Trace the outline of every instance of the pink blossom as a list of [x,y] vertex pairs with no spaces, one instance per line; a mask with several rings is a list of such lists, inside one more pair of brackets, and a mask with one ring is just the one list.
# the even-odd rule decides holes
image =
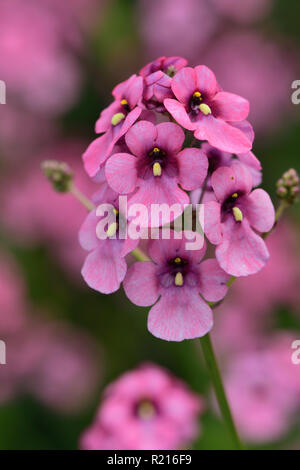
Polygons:
[[23,281],[20,273],[11,259],[7,257],[7,255],[0,254],[0,339],[3,339],[3,335],[11,334],[19,329],[23,325],[24,319],[24,312],[26,308],[25,303],[25,295]]
[[[108,294],[114,292],[119,289],[121,283],[126,275],[127,267],[125,256],[137,246],[139,241],[138,239],[130,239],[126,233],[124,239],[120,238],[119,233],[121,220],[124,216],[120,211],[117,194],[110,190],[110,193],[106,191],[105,209],[99,217],[96,209],[89,213],[79,232],[79,240],[82,248],[90,252],[86,259],[82,268],[82,275],[87,284],[92,288],[100,292]],[[104,230],[106,233],[106,238],[99,238],[97,234],[97,226],[100,221],[105,222]]]
[[234,153],[243,153],[247,152],[251,149],[252,144],[244,133],[239,128],[232,124],[246,119],[249,113],[249,102],[245,99],[237,95],[222,91],[216,80],[214,73],[204,65],[193,68],[187,67],[180,70],[173,78],[171,88],[177,100],[171,99],[166,99],[163,104],[177,122],[188,130],[195,131],[195,137],[200,140],[206,140],[213,146],[221,150]]
[[140,0],[139,19],[140,33],[149,57],[154,57],[162,54],[167,55],[181,55],[190,59],[194,60],[215,31],[218,19],[207,0],[187,0],[183,2],[182,0]]
[[204,408],[202,399],[189,390],[184,383],[172,376],[166,371],[158,366],[150,364],[143,364],[138,369],[127,372],[106,389],[103,400],[94,422],[81,438],[81,448],[86,449],[129,450],[166,449],[170,450],[181,448],[195,438],[198,432],[197,416]]
[[[243,437],[249,441],[260,442],[270,441],[278,438],[283,434],[288,431],[292,415],[297,409],[299,402],[295,397],[295,391],[291,385],[291,381],[283,387],[282,380],[278,380],[279,371],[284,373],[284,369],[276,360],[276,356],[272,356],[272,352],[264,350],[257,350],[240,354],[235,360],[231,360],[230,368],[225,379],[225,384],[237,426]],[[291,349],[285,351],[291,356]]]
[[185,232],[182,239],[175,238],[175,233],[171,231],[171,239],[150,240],[148,253],[152,261],[139,262],[130,267],[124,282],[125,293],[132,302],[140,306],[150,306],[154,304],[149,313],[148,322],[148,329],[156,337],[170,341],[179,341],[203,336],[212,328],[213,318],[211,309],[199,294],[209,301],[218,301],[226,295],[227,289],[226,283],[229,277],[219,266],[216,260],[210,259],[201,262],[206,250],[205,244],[202,249],[192,250],[187,250],[185,245],[192,234]]
[[212,3],[216,10],[222,14],[238,22],[245,23],[253,22],[262,18],[267,15],[270,11],[272,6],[273,0],[243,0],[242,2],[238,2],[235,0],[212,0]]
[[[124,153],[114,154],[107,162],[105,170],[108,183],[117,193],[126,194],[134,193],[128,199],[128,208],[135,203],[142,204],[147,208],[148,213],[144,212],[139,219],[141,226],[148,226],[149,222],[153,225],[155,221],[151,219],[151,205],[165,203],[170,205],[179,204],[179,208],[175,208],[171,217],[176,218],[184,209],[184,205],[189,203],[189,196],[178,187],[179,183],[183,189],[190,190],[194,189],[202,184],[206,176],[208,163],[207,158],[201,150],[194,148],[181,150],[184,140],[184,133],[180,127],[173,123],[162,123],[155,126],[151,123],[146,121],[140,121],[127,132],[125,139],[127,145],[131,153]],[[163,224],[170,221],[170,214],[163,214],[161,222]]]
[[154,109],[159,112],[165,111],[165,108],[163,104],[164,99],[174,97],[173,93],[171,89],[172,77],[182,68],[187,65],[186,59],[179,57],[167,57],[162,56],[143,67],[140,71],[140,75],[144,77],[145,83],[145,87],[143,96],[145,106],[149,109]]
[[139,117],[142,111],[141,107],[137,106],[140,102],[143,92],[143,78],[133,75],[128,79],[115,87],[112,93],[115,99],[113,103],[101,112],[100,116],[96,123],[95,129],[96,133],[103,134],[91,143],[86,151],[83,155],[84,166],[89,176],[94,177],[105,162],[112,152],[114,146],[122,136],[124,136]]
[[[257,33],[245,32],[239,33],[233,32],[222,35],[206,52],[205,56],[201,55],[201,60],[205,60],[206,64],[214,70],[224,88],[230,87],[230,90],[247,98],[251,104],[249,118],[257,132],[264,132],[271,131],[280,126],[287,115],[291,113],[291,109],[289,95],[292,82],[295,78],[295,72],[292,63],[292,58],[287,49],[282,50],[275,42],[271,42]],[[242,6],[243,2],[238,2]]]
[[265,264],[270,255],[264,241],[254,230],[261,233],[267,232],[273,227],[275,216],[274,209],[269,195],[261,189],[256,189],[251,192],[253,184],[251,175],[245,167],[237,163],[233,163],[230,168],[226,167],[219,167],[211,177],[211,183],[217,200],[205,203],[204,230],[210,242],[216,245],[216,257],[222,268],[228,273],[235,276],[246,276],[258,272]]

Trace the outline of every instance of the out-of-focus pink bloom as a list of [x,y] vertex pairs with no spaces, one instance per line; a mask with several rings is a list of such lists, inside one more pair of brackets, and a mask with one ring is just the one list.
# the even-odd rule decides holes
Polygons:
[[27,108],[38,112],[59,113],[70,107],[77,95],[80,82],[79,68],[74,55],[70,48],[66,47],[66,25],[61,24],[62,19],[56,11],[44,2],[33,0],[24,1],[20,0],[2,0],[0,8],[1,24],[0,39],[1,77],[6,83],[10,94],[15,97]]
[[166,108],[175,120],[185,128],[195,132],[195,137],[200,140],[206,140],[211,145],[223,151],[239,154],[249,152],[252,147],[252,143],[244,132],[235,124],[242,122],[247,118],[249,111],[249,102],[240,96],[230,93],[222,91],[213,72],[207,67],[202,64],[194,68],[185,67],[178,72],[172,80],[171,87],[176,99],[165,99],[164,104]]
[[190,59],[194,59],[215,30],[217,19],[206,0],[188,0],[184,2],[181,0],[141,0],[140,5],[140,31],[145,43],[149,56],[154,57],[162,54],[167,55],[181,55]]
[[144,364],[137,369],[126,373],[108,387],[104,395],[104,399],[101,405],[94,422],[81,438],[81,448],[86,449],[111,449],[129,450],[166,449],[170,450],[181,448],[186,445],[197,436],[198,430],[197,415],[203,411],[203,403],[201,398],[189,390],[184,383],[172,376],[165,370],[155,365],[149,364]]
[[245,0],[238,2],[235,0],[212,0],[212,3],[216,10],[222,14],[238,22],[245,23],[253,22],[262,18],[267,15],[270,11],[272,6],[273,0]]
[[25,297],[23,281],[20,273],[14,263],[6,255],[0,254],[0,338],[4,339],[5,336],[14,332],[22,326],[24,321],[24,312],[26,308],[25,301]]
[[186,243],[191,240],[190,233],[185,232],[181,239],[175,239],[175,235],[172,231],[170,239],[151,240],[149,244],[148,253],[152,261],[139,262],[130,267],[124,282],[125,293],[132,302],[140,306],[150,306],[154,304],[149,313],[148,322],[148,329],[156,337],[170,341],[179,341],[204,336],[213,326],[213,316],[210,306],[198,295],[201,294],[206,300],[214,302],[223,299],[227,291],[226,283],[229,277],[219,266],[215,259],[209,259],[201,262],[206,250],[205,244],[201,249],[186,250]]
[[[278,438],[289,429],[292,416],[299,406],[299,389],[297,399],[292,381],[283,383],[283,376],[288,360],[278,363],[278,357],[271,348],[264,350],[256,350],[239,354],[234,361],[231,357],[228,374],[225,379],[225,384],[237,426],[244,438],[250,441],[259,442],[270,441]],[[284,353],[291,355],[291,347]],[[296,365],[293,372],[297,374]]]
[[[179,186],[187,190],[195,189],[202,184],[206,177],[208,164],[207,158],[201,150],[194,148],[187,148],[182,151],[185,136],[183,131],[177,124],[166,122],[156,125],[146,121],[139,121],[127,133],[125,137],[126,143],[131,153],[123,153],[115,154],[107,161],[105,172],[108,183],[113,190],[121,194],[133,194],[129,196],[128,205],[129,211],[132,204],[143,204],[147,210],[142,213],[138,222],[144,227],[150,224],[154,227],[157,222],[151,218],[151,208],[153,204],[167,204],[171,206],[177,204],[178,208],[173,211],[171,217],[175,218],[184,211],[184,205],[189,203],[189,197]],[[168,210],[167,214],[163,214],[159,225],[170,222],[170,215]]]
[[269,195],[261,189],[256,189],[251,192],[253,184],[251,173],[240,163],[233,163],[231,167],[220,167],[212,174],[211,183],[217,200],[205,202],[205,216],[204,230],[209,240],[216,245],[216,257],[222,268],[228,273],[235,276],[246,276],[257,273],[265,264],[269,257],[267,248],[263,240],[255,231],[262,233],[270,230],[274,226],[275,212]]
[[101,112],[100,116],[96,123],[95,128],[96,132],[103,134],[91,143],[83,155],[84,166],[89,176],[94,177],[103,165],[112,152],[115,145],[128,131],[139,117],[143,109],[138,106],[142,98],[143,90],[143,77],[132,75],[129,79],[119,84],[114,88],[112,93],[115,99],[114,102]]
[[[250,33],[232,33],[221,36],[200,59],[214,70],[223,87],[247,98],[251,104],[249,119],[257,131],[263,131],[270,130],[282,122],[289,109],[291,86],[295,73],[287,52],[282,52],[278,46],[258,35]],[[243,2],[239,2],[242,6]]]
[[15,170],[10,179],[7,174],[1,189],[1,212],[2,222],[13,238],[20,243],[36,243],[42,241],[50,242],[66,270],[72,274],[79,272],[84,258],[84,252],[78,244],[77,233],[86,215],[86,209],[79,204],[71,194],[60,194],[55,192],[40,170],[40,162],[47,159],[56,159],[68,162],[75,173],[75,183],[88,197],[94,192],[96,187],[88,178],[83,171],[80,158],[84,146],[81,142],[71,141],[62,143],[44,153],[25,169]]
[[35,321],[28,316],[26,324],[15,333],[6,338],[8,360],[6,365],[0,369],[0,401],[4,402],[22,394],[31,394],[46,405],[62,412],[70,413],[75,412],[84,407],[94,394],[101,374],[101,367],[99,367],[99,353],[92,341],[83,334],[61,324],[44,321]]

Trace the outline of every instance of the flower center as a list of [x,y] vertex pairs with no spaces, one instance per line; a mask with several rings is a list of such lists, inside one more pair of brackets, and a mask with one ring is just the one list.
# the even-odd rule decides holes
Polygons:
[[203,96],[201,92],[197,90],[193,94],[190,100],[190,109],[192,113],[198,115],[199,111],[203,113],[204,115],[208,115],[212,113],[210,106],[203,102],[204,97]]
[[127,100],[126,99],[122,99],[121,101],[121,105],[127,113],[128,112],[130,111],[130,107]]
[[154,418],[157,413],[157,411],[155,405],[149,400],[142,400],[138,403],[137,408],[137,413],[138,417],[145,421],[148,421]]
[[115,219],[113,222],[109,223],[107,228],[106,233],[108,238],[113,238],[116,234],[119,228],[119,211],[115,208],[113,209],[114,219]]
[[151,160],[151,163],[153,174],[156,178],[157,177],[161,176],[162,172],[162,169],[165,165],[165,161],[166,153],[158,147],[154,147],[149,153],[149,156]]
[[232,214],[236,222],[242,222],[243,218],[243,214],[240,208],[236,206],[237,201],[240,196],[240,194],[236,192],[235,192],[225,200],[222,206],[222,212],[223,216],[224,216],[228,214]]
[[172,274],[174,277],[174,282],[175,286],[179,287],[183,286],[184,282],[184,277],[187,266],[187,261],[181,258],[181,257],[177,257],[170,261]]

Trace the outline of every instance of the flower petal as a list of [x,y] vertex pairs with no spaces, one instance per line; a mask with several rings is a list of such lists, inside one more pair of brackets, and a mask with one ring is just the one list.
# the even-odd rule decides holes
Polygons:
[[97,173],[101,165],[105,162],[109,155],[109,147],[111,143],[111,135],[108,131],[107,133],[99,137],[92,142],[87,149],[83,155],[84,168],[90,177],[94,177]]
[[211,179],[211,183],[215,194],[219,202],[223,202],[231,195],[235,192],[245,195],[249,194],[249,193],[252,188],[253,182],[251,174],[246,167],[242,164],[238,162],[234,162],[230,167],[220,167],[212,174]]
[[93,210],[88,214],[79,231],[79,242],[82,248],[88,251],[95,249],[99,245],[99,240],[96,235],[96,227],[99,221],[99,217],[96,216],[96,210]]
[[155,126],[150,122],[146,121],[139,121],[128,131],[125,137],[126,143],[132,154],[138,156],[142,157],[151,149],[155,146],[155,140],[157,136],[157,131]]
[[203,262],[199,265],[200,279],[200,291],[203,296],[207,301],[216,302],[224,298],[228,290],[227,283],[230,277],[219,265],[216,259],[208,259]]
[[210,202],[205,202],[204,207],[204,232],[208,239],[211,243],[216,245],[220,243],[222,239],[221,213],[221,206],[218,202],[214,201],[208,201]]
[[166,153],[173,154],[177,154],[181,149],[185,139],[185,134],[181,127],[174,123],[170,122],[164,122],[156,126],[157,131],[156,146],[163,149]]
[[82,275],[87,284],[93,289],[102,293],[107,294],[117,291],[126,274],[127,267],[125,259],[120,256],[120,244],[118,240],[106,240],[99,243],[99,247],[90,253],[85,260],[82,270]]
[[261,189],[255,189],[247,198],[246,214],[251,226],[256,230],[262,233],[267,232],[271,230],[275,222],[275,212],[273,204],[267,192]]
[[167,110],[172,116],[175,120],[185,128],[189,130],[195,130],[197,126],[197,124],[192,122],[189,117],[183,104],[173,99],[165,99],[164,101],[164,105]]
[[226,121],[242,121],[248,117],[249,111],[249,101],[235,94],[226,92],[220,92],[213,98],[212,104],[215,116]]
[[197,88],[196,77],[194,68],[188,67],[184,67],[174,76],[171,87],[174,94],[179,101],[184,104],[188,104],[189,101]]
[[216,93],[218,89],[218,85],[214,74],[211,69],[203,65],[202,65],[195,67],[196,78],[197,84],[197,88],[200,92],[208,97],[212,98]]
[[159,294],[159,288],[156,273],[157,266],[149,260],[145,262],[136,262],[130,267],[123,283],[124,289],[127,296],[133,303],[139,306],[149,306],[154,304],[158,298]]
[[213,327],[213,318],[211,309],[194,290],[174,287],[165,290],[161,298],[152,308],[149,313],[148,320],[148,329],[156,337],[169,341],[181,341],[185,339],[191,339],[204,336]]
[[251,274],[254,274],[262,269],[270,256],[265,243],[262,238],[255,233],[250,227],[249,222],[244,217],[243,221],[238,223],[232,218],[227,221],[223,226],[223,239],[216,249],[216,257],[223,270],[234,276],[247,276]]
[[198,121],[198,125],[195,131],[195,137],[201,140],[207,140],[209,144],[217,148],[226,152],[238,154],[247,152],[247,151],[251,150],[252,144],[241,130],[227,123],[220,119],[216,119],[211,114]]
[[203,183],[207,175],[208,165],[208,161],[207,157],[203,151],[199,149],[195,148],[186,148],[177,155],[177,159],[179,171],[179,182],[182,187],[186,190],[192,190],[200,187]]
[[108,183],[112,189],[120,194],[128,194],[132,192],[135,188],[137,183],[137,170],[136,166],[137,160],[134,156],[126,153],[120,153],[118,154],[114,154],[107,162],[105,168],[105,172]]

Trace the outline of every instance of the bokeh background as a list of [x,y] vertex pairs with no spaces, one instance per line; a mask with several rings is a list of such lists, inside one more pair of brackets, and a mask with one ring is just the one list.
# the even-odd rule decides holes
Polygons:
[[[133,306],[121,291],[108,297],[93,291],[85,285],[80,275],[84,254],[78,244],[77,234],[86,212],[71,196],[54,193],[40,172],[40,162],[49,158],[66,161],[75,172],[77,186],[90,196],[96,188],[84,174],[80,156],[94,136],[94,124],[101,110],[110,103],[113,86],[139,70],[143,65],[161,55],[184,55],[192,65],[205,64],[211,67],[224,88],[248,98],[251,104],[250,118],[256,133],[254,152],[263,163],[263,185],[276,203],[275,184],[280,175],[290,167],[299,168],[300,128],[300,107],[291,103],[292,82],[300,78],[300,35],[297,0],[107,0],[0,0],[0,77],[7,85],[6,104],[0,106],[0,338],[7,342],[7,365],[0,365],[0,449],[76,449],[81,432],[91,423],[105,386],[127,370],[149,360],[165,367],[183,380],[206,400],[206,411],[201,418],[202,432],[191,446],[197,449],[227,449],[232,445],[215,408],[208,378],[197,341],[170,344],[154,338],[146,329],[147,310]],[[225,380],[232,392],[242,431],[249,446],[257,448],[300,448],[300,366],[290,366],[291,342],[300,338],[300,243],[299,239],[300,205],[291,209],[268,242],[272,257],[267,269],[250,279],[237,281],[227,299],[215,312],[214,340],[220,357]],[[260,390],[256,376],[268,377],[268,366],[263,370],[261,355],[275,358],[273,366],[284,379],[296,395],[292,408],[275,395],[271,379]],[[268,407],[271,423],[269,431],[263,417],[265,402]],[[259,416],[255,424],[251,420],[254,407]]]

